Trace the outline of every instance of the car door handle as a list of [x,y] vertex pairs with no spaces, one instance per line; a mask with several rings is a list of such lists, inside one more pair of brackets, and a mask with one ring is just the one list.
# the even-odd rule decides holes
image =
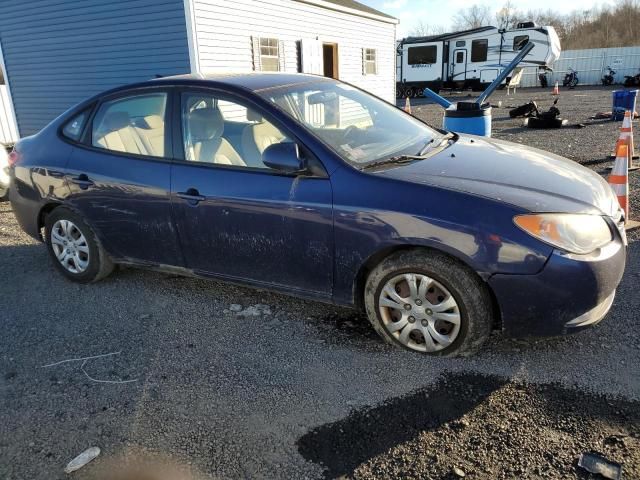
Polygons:
[[89,177],[85,174],[81,174],[76,177],[74,177],[70,178],[70,181],[75,184],[79,186],[80,188],[84,190],[94,185],[94,182],[88,178]]
[[176,195],[180,198],[186,200],[191,204],[196,205],[200,202],[205,200],[207,198],[204,196],[199,194],[198,190],[193,188],[189,188],[186,192],[178,192]]

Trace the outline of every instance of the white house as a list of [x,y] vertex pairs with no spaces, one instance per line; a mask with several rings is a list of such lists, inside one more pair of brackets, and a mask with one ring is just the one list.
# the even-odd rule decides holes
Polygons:
[[[0,56],[8,93],[0,98],[0,132],[16,132],[15,126],[2,124],[16,122],[20,136],[33,134],[70,106],[92,95],[112,87],[153,77],[191,72],[276,71],[314,73],[334,77],[357,85],[389,101],[395,98],[395,41],[396,19],[353,0],[109,0],[41,0],[32,3],[8,2],[0,19]],[[3,134],[0,143],[16,140]]]

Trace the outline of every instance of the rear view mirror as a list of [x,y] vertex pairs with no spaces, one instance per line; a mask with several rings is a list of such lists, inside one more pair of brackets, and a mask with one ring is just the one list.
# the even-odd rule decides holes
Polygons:
[[336,101],[338,97],[337,93],[333,91],[324,91],[313,94],[309,95],[307,100],[309,105],[324,104],[331,102]]
[[263,163],[268,167],[280,172],[293,174],[302,172],[304,169],[304,165],[299,153],[299,149],[297,144],[293,142],[285,142],[273,144],[266,148],[263,153],[262,158]]

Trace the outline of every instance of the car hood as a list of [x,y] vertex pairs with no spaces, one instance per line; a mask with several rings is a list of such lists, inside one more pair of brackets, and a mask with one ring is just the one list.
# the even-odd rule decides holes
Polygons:
[[500,140],[462,134],[454,144],[425,159],[410,164],[379,171],[381,175],[400,180],[439,187],[473,194],[512,204],[532,212],[594,213],[614,216],[619,209],[617,200],[608,184],[601,176],[571,160],[538,149]]

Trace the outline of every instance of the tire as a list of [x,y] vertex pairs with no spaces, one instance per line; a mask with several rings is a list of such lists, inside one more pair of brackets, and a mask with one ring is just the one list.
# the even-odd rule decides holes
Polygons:
[[0,187],[0,202],[6,201],[8,200],[9,190],[8,188]]
[[569,84],[570,88],[574,88],[578,85],[579,81],[578,78],[574,77]]
[[530,117],[527,122],[527,127],[535,129],[557,129],[563,127],[563,118],[558,118],[548,119],[536,117]]
[[[492,327],[492,301],[487,288],[470,268],[445,254],[427,250],[409,250],[390,255],[371,271],[367,279],[364,294],[365,309],[369,320],[375,330],[385,342],[398,347],[435,356],[468,356],[476,352],[490,335]],[[422,302],[418,303],[418,299],[411,299],[409,283],[405,281],[404,290],[401,281],[395,284],[395,291],[402,301],[412,302],[395,309],[380,305],[381,301],[389,303],[386,293],[395,280],[407,275],[415,275],[417,291],[420,292],[424,281],[427,289]],[[426,340],[424,330],[431,332],[434,328],[439,337],[446,337],[447,342],[440,342],[431,333],[431,347]],[[443,317],[455,319],[456,315],[458,324],[438,319]],[[456,307],[446,308],[450,302],[450,296],[454,301]],[[437,303],[430,302],[429,297]]]
[[[57,207],[47,215],[45,222],[45,240],[47,248],[55,266],[64,276],[73,281],[80,283],[90,283],[99,281],[109,275],[114,269],[113,263],[92,231],[79,215],[64,207]],[[64,255],[65,263],[57,257]],[[66,252],[73,251],[74,255],[64,253],[67,248]],[[67,242],[63,246],[61,239]],[[68,240],[74,239],[73,243]]]

